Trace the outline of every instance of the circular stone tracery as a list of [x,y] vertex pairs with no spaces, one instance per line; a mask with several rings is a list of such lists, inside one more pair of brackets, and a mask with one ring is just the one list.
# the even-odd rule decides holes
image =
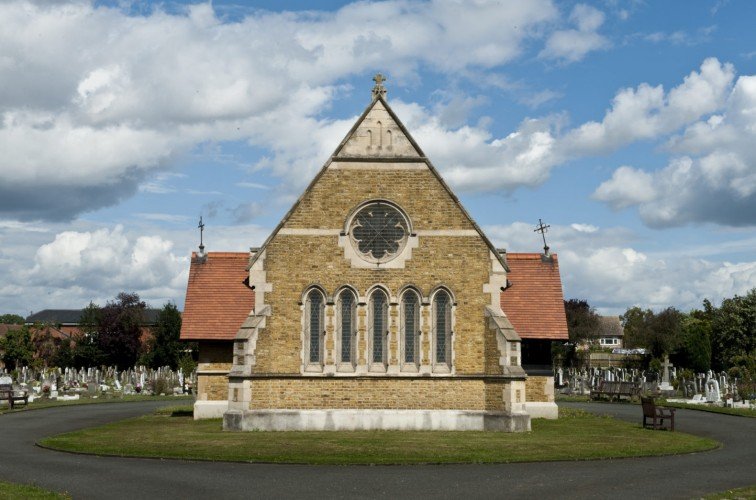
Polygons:
[[350,240],[356,251],[365,259],[372,262],[381,263],[390,261],[402,251],[407,241],[409,230],[407,219],[399,209],[392,205],[385,202],[374,202],[363,207],[354,215],[349,228]]

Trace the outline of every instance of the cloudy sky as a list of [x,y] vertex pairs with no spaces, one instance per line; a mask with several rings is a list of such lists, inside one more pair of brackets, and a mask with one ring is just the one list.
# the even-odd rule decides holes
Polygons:
[[594,2],[509,1],[259,2],[37,1],[1,0],[0,13],[0,313],[83,307],[91,300],[103,304],[121,291],[136,291],[154,307],[170,300],[183,307],[190,251],[198,245],[197,219],[201,214],[206,222],[205,243],[209,251],[243,251],[262,242],[333,150],[370,100],[371,76],[379,71],[388,76],[388,101],[494,243],[519,252],[541,251],[542,242],[533,229],[540,217],[551,226],[547,242],[559,254],[566,298],[585,298],[603,313],[620,313],[630,306],[693,308],[707,297],[716,303],[756,285],[756,2],[741,0],[701,2],[598,1]]

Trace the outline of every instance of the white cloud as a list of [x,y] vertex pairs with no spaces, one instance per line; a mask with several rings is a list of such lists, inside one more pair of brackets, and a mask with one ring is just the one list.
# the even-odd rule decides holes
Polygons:
[[695,120],[722,107],[732,86],[735,72],[732,64],[722,64],[717,59],[709,58],[702,63],[699,71],[694,71],[684,78],[683,82],[666,93],[661,85],[653,87],[644,83],[634,89],[630,88],[619,91],[613,100],[611,108],[606,114],[601,122],[588,122],[566,134],[560,144],[565,154],[571,157],[605,153],[639,140],[657,139],[660,135],[671,133]]
[[[157,170],[165,169],[175,157],[202,143],[243,139],[272,150],[278,161],[268,166],[285,178],[307,178],[317,167],[312,161],[328,155],[307,156],[314,149],[321,153],[323,138],[331,148],[334,128],[340,132],[344,125],[313,118],[330,104],[340,80],[377,68],[392,68],[392,74],[412,82],[420,64],[451,75],[468,68],[495,68],[520,55],[524,41],[541,36],[540,27],[559,15],[550,0],[466,3],[393,1],[350,4],[334,12],[274,13],[253,10],[237,22],[221,23],[211,3],[189,6],[185,15],[166,13],[158,8],[144,15],[130,16],[120,10],[86,3],[39,3],[19,0],[0,3],[0,47],[4,48],[0,68],[0,104],[0,213],[19,219],[63,219],[116,202],[130,195]],[[165,192],[168,187],[153,183],[142,187],[147,192]],[[298,131],[301,136],[279,141],[278,133]],[[54,188],[59,196],[39,195]]]
[[[76,229],[60,231],[58,225],[40,227],[46,232],[28,232],[25,227],[14,224],[0,225],[0,273],[4,278],[0,283],[0,303],[5,311],[27,315],[29,311],[47,308],[81,308],[91,301],[103,305],[122,291],[135,291],[152,306],[158,307],[170,300],[182,307],[186,290],[190,253],[197,250],[199,235],[193,231],[138,224],[134,224],[129,229],[122,226],[100,227],[90,222],[80,221],[75,223]],[[242,226],[217,226],[209,224],[205,228],[204,241],[207,251],[247,251],[250,246],[261,245],[271,229],[252,225]]]
[[[728,248],[687,248],[665,253],[641,251],[635,247],[636,235],[624,228],[593,228],[586,232],[584,224],[577,223],[567,226],[552,225],[548,235],[548,242],[552,250],[558,254],[565,298],[583,298],[606,314],[619,314],[632,305],[660,309],[672,305],[685,311],[694,308],[700,308],[704,297],[716,303],[727,297],[746,294],[756,283],[756,261],[732,262],[710,259]],[[531,252],[540,250],[540,242],[532,231],[532,224],[518,222],[505,226],[492,226],[483,228],[497,246],[504,246],[511,252]],[[752,239],[743,240],[743,246],[733,241],[729,247],[742,248],[753,244]]]
[[608,39],[596,32],[604,22],[604,13],[586,4],[576,4],[570,16],[570,20],[577,28],[553,32],[547,40],[544,49],[539,53],[540,58],[557,60],[567,63],[572,63],[582,60],[588,53],[598,50],[606,49],[611,45]]
[[[665,168],[650,173],[629,167],[622,167],[615,171],[611,179],[601,184],[593,195],[616,209],[638,205],[640,215],[647,224],[657,227],[674,226],[694,222],[713,222],[725,225],[739,226],[756,224],[756,127],[756,76],[741,76],[737,81],[722,106],[721,113],[690,124],[682,134],[671,138],[667,145],[669,150],[680,155],[672,159]],[[719,92],[712,92],[699,82],[675,97],[689,110],[690,100],[709,95],[709,100],[719,100]],[[689,111],[689,116],[699,112]]]

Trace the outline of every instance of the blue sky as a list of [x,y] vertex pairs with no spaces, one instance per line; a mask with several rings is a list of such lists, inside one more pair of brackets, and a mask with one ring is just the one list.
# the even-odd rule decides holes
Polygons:
[[242,251],[263,241],[369,102],[373,74],[384,73],[392,107],[495,244],[516,251],[540,251],[541,241],[532,230],[540,217],[550,225],[549,246],[559,254],[566,297],[586,298],[603,313],[616,314],[631,306],[693,308],[707,297],[716,302],[756,286],[756,64],[755,3],[747,1],[687,2],[553,2],[525,2],[124,2],[54,2],[11,1],[0,4],[0,59],[0,183],[0,311],[21,313],[105,302],[122,290],[137,291],[154,306],[170,300],[182,306],[190,252],[199,243],[195,224],[202,214],[208,251]]

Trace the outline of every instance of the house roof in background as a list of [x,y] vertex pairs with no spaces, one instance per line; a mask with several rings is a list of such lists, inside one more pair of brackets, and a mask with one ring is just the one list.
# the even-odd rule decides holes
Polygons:
[[192,254],[184,311],[182,318],[181,340],[233,340],[237,332],[254,307],[255,293],[248,286],[248,267],[250,252],[209,252],[204,259],[200,259],[196,253]]
[[599,328],[601,337],[624,337],[624,330],[618,316],[599,316]]
[[[45,309],[29,316],[25,320],[26,324],[41,323],[68,325],[78,325],[85,309]],[[144,312],[144,320],[143,324],[148,325],[156,324],[160,309],[148,308]]]
[[537,339],[568,340],[568,334],[564,300],[557,255],[553,253],[550,259],[538,253],[508,253],[506,257],[510,272],[506,275],[511,287],[501,293],[501,308],[513,325],[518,334],[524,339]]

